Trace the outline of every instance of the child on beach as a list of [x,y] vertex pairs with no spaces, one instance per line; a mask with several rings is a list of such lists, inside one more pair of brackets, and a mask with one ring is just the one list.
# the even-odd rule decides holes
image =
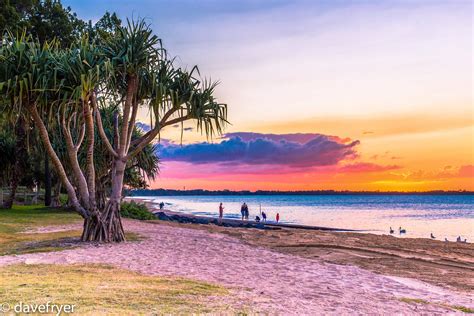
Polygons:
[[278,224],[280,217],[279,213],[278,212],[276,215],[276,221]]

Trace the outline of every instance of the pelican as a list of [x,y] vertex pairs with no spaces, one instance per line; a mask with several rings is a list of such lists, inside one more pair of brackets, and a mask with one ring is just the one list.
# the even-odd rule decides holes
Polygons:
[[395,231],[391,228],[393,227],[390,227],[390,234],[393,234],[394,232]]
[[436,238],[433,234],[432,232],[431,234],[431,238],[434,239]]

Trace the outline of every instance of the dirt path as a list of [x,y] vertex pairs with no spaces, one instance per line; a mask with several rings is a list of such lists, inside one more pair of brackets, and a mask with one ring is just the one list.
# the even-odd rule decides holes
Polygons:
[[126,220],[125,228],[148,237],[140,242],[104,245],[89,245],[79,248],[53,253],[42,253],[0,257],[0,265],[23,263],[31,264],[44,263],[66,264],[73,263],[106,263],[148,274],[182,276],[217,283],[231,287],[244,306],[249,305],[253,311],[286,314],[311,314],[318,313],[335,314],[348,313],[375,314],[403,313],[407,314],[420,313],[437,314],[455,311],[431,304],[410,304],[399,300],[405,298],[420,299],[433,303],[467,306],[474,309],[473,296],[452,291],[409,279],[393,278],[383,276],[352,266],[337,265],[274,251],[249,245],[236,238],[223,234],[194,229]]

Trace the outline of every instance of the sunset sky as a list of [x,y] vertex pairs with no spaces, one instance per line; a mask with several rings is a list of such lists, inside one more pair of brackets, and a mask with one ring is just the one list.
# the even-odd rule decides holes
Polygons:
[[[117,0],[111,1],[69,0],[62,3],[70,6],[81,18],[96,21],[106,10],[117,12],[122,19],[129,17],[146,17],[172,56],[178,56],[177,64],[190,68],[197,63],[203,75],[221,81],[217,94],[219,100],[228,104],[230,125],[222,137],[208,141],[197,133],[192,124],[187,125],[182,146],[179,140],[180,128],[171,128],[162,135],[160,155],[162,160],[160,177],[150,186],[154,188],[169,188],[311,190],[315,189],[420,191],[437,189],[450,190],[474,190],[473,6],[471,1],[299,1],[283,0],[195,1],[191,0],[143,1]],[[145,110],[140,118],[147,123]]]

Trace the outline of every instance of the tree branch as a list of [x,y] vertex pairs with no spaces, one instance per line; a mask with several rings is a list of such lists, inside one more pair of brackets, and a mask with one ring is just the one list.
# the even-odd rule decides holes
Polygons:
[[90,97],[86,97],[83,101],[83,105],[84,121],[86,128],[86,132],[88,141],[88,145],[86,155],[86,162],[87,184],[89,192],[89,199],[93,208],[95,208],[96,204],[96,200],[95,196],[96,192],[95,187],[95,177],[94,154],[95,137],[94,128],[94,120],[93,115],[89,106],[89,101]]
[[80,132],[79,137],[76,144],[75,145],[76,150],[78,150],[81,146],[84,139],[85,133],[85,124],[83,124],[82,123]]
[[100,111],[97,106],[96,101],[96,97],[94,94],[91,98],[91,102],[92,102],[97,122],[97,123],[99,134],[107,149],[110,153],[112,155],[115,157],[118,157],[118,155],[116,151],[115,151],[105,133],[101,117]]
[[29,104],[28,109],[31,114],[34,121],[39,130],[40,137],[51,160],[61,181],[66,189],[68,193],[69,200],[76,212],[77,212],[84,218],[90,218],[90,213],[85,208],[81,206],[77,198],[77,196],[73,186],[72,185],[67,176],[64,168],[61,162],[53,148],[51,142],[49,138],[48,132],[38,112],[35,104]]
[[130,146],[131,139],[135,125],[136,118],[138,110],[138,104],[136,100],[133,102],[132,115],[129,124],[128,128],[128,132],[126,146],[125,152],[128,152],[128,150]]
[[61,122],[62,129],[65,136],[66,150],[71,166],[72,171],[79,193],[79,198],[83,204],[84,203],[87,208],[89,208],[89,195],[88,186],[84,175],[80,167],[77,155],[77,150],[73,143],[72,137],[69,129],[70,123],[70,118],[66,126],[65,115],[65,111],[63,110]]
[[124,157],[127,151],[127,147],[128,133],[130,110],[136,93],[137,83],[137,77],[131,74],[127,79],[127,87],[126,98],[124,103],[124,107],[122,121],[122,127],[121,134],[119,139],[119,143],[118,152],[120,158]]
[[171,120],[167,122],[164,121],[165,117],[161,120],[159,125],[156,126],[152,133],[150,133],[147,137],[142,139],[138,145],[126,156],[126,161],[131,158],[132,158],[136,155],[147,145],[158,135],[162,128],[182,122],[183,122],[189,119],[191,117],[188,115],[181,117]]

